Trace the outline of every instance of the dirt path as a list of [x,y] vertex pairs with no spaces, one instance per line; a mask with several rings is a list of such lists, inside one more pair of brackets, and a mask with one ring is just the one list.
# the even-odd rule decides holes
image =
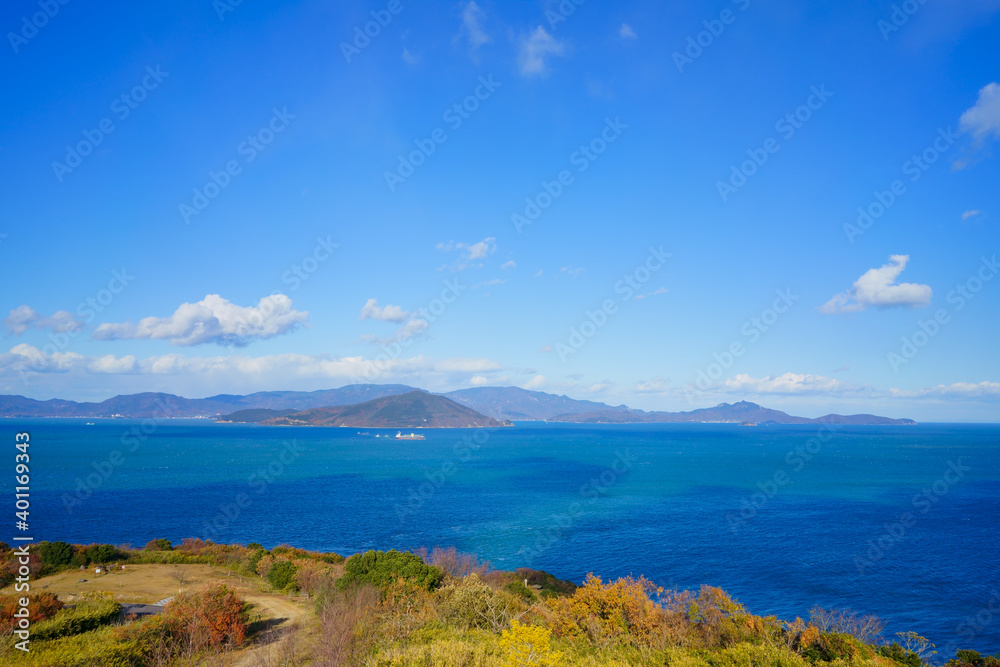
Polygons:
[[300,664],[295,658],[301,658],[312,630],[317,624],[309,601],[290,600],[284,597],[261,594],[246,596],[247,601],[254,605],[251,614],[267,621],[267,628],[255,637],[256,645],[244,650],[234,663],[236,667],[274,667],[287,664]]

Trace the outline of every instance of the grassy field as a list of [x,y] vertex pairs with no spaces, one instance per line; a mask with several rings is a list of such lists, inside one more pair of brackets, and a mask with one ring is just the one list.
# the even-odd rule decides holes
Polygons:
[[[258,577],[240,575],[222,567],[199,564],[127,564],[124,570],[118,569],[97,576],[92,567],[82,570],[71,570],[40,578],[31,585],[34,592],[51,592],[69,606],[77,602],[86,594],[108,594],[122,604],[152,604],[183,592],[195,591],[214,584],[224,584],[250,603],[255,642],[223,656],[214,656],[204,664],[245,667],[267,666],[274,663],[272,656],[278,643],[307,644],[316,627],[312,603],[306,597],[270,591],[267,582]],[[22,655],[13,654],[0,657],[0,665],[25,665]],[[13,594],[13,585],[0,590],[1,594]]]
[[[85,593],[104,592],[111,594],[118,602],[152,604],[186,590],[193,590],[212,583],[223,583],[237,590],[241,595],[250,594],[260,589],[259,582],[254,582],[248,577],[239,577],[231,571],[216,566],[193,564],[170,565],[158,564],[141,564],[137,565],[126,565],[124,570],[118,569],[106,574],[96,575],[93,567],[82,570],[71,570],[48,576],[33,582],[32,587],[34,591],[50,591],[69,605]],[[13,586],[9,586],[0,592],[6,594],[13,593]]]

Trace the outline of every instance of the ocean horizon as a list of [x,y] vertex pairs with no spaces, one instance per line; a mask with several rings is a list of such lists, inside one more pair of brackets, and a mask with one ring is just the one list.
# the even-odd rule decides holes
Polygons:
[[792,620],[816,606],[846,608],[884,618],[887,638],[909,629],[929,638],[943,655],[961,647],[1000,652],[1000,553],[996,548],[1000,494],[1000,424],[932,423],[907,426],[858,426],[694,424],[589,425],[518,422],[512,427],[484,429],[425,429],[422,442],[390,439],[397,430],[216,424],[206,420],[22,419],[16,428],[32,433],[34,539],[141,545],[155,538],[200,538],[222,543],[284,544],[347,555],[365,550],[452,546],[490,561],[497,570],[531,566],[580,583],[590,571],[605,579],[643,575],[663,588],[688,590],[707,584],[725,589],[754,613]]

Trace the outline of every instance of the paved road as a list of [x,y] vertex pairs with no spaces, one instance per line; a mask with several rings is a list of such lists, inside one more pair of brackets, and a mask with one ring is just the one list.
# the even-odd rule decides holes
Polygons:
[[122,616],[135,616],[142,617],[160,614],[163,610],[163,606],[159,605],[135,604],[122,604]]

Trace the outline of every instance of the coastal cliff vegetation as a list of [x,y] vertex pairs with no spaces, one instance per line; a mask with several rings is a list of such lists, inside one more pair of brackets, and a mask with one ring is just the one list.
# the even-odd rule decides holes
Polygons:
[[[347,557],[284,546],[225,545],[191,539],[175,546],[160,538],[141,548],[42,542],[32,553],[31,652],[16,650],[16,560],[7,545],[0,545],[0,606],[1,664],[61,667],[104,665],[115,667],[186,665],[277,667],[298,665],[392,667],[525,667],[571,665],[591,667],[659,666],[668,667],[914,667],[946,663],[948,667],[1000,667],[1000,660],[966,649],[942,656],[930,641],[911,631],[886,638],[879,618],[843,610],[813,609],[808,618],[788,620],[754,614],[724,591],[707,585],[695,591],[664,590],[641,576],[607,581],[591,573],[580,586],[539,570],[497,571],[475,557],[449,548],[415,552],[371,551]],[[129,578],[166,571],[177,591],[156,614],[137,618],[127,613]],[[68,581],[85,582],[100,569],[106,574],[95,582],[99,589],[70,595]],[[194,586],[193,570],[214,576]]]

